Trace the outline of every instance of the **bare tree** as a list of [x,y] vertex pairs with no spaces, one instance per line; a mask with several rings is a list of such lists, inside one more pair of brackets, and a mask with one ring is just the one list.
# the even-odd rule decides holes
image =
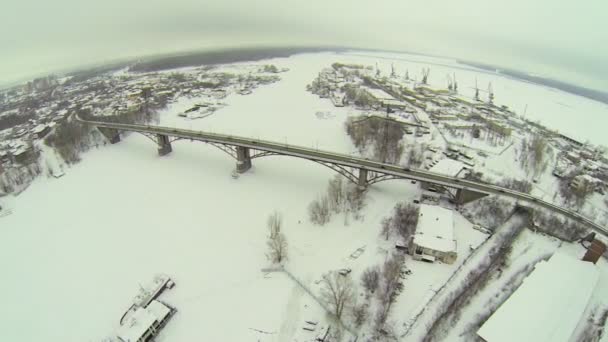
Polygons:
[[354,285],[350,277],[340,275],[338,272],[335,271],[324,274],[322,278],[321,298],[331,307],[335,316],[340,319],[345,308],[352,306],[355,298],[355,292]]
[[411,167],[412,168],[418,168],[422,165],[423,159],[423,152],[420,145],[408,145],[407,148],[408,148],[407,155],[407,163],[406,161],[407,166]]
[[360,189],[356,185],[352,184],[346,184],[346,202],[347,208],[353,215],[355,219],[360,219],[360,211],[364,208],[365,191]]
[[355,326],[358,328],[362,326],[365,321],[367,320],[368,314],[368,305],[364,303],[365,304],[355,305],[353,307],[352,314],[353,314]]
[[308,209],[310,221],[315,224],[322,225],[328,222],[331,218],[332,213],[344,212],[345,225],[347,225],[349,213],[356,219],[360,218],[360,212],[364,205],[364,192],[354,185],[344,181],[341,175],[337,175],[329,181],[326,194],[311,202]]
[[385,239],[388,240],[391,232],[391,218],[384,218],[381,223],[381,235],[385,236]]
[[373,294],[376,290],[378,287],[380,274],[379,269],[377,266],[373,266],[375,267],[371,267],[364,271],[362,275],[362,283],[365,289],[369,292]]
[[403,288],[401,281],[401,270],[404,260],[403,255],[395,253],[388,259],[385,262],[382,269],[382,287],[379,296],[387,311],[390,309],[390,305],[396,300],[396,298]]
[[382,269],[380,288],[378,292],[378,297],[381,305],[378,309],[375,319],[375,328],[377,332],[385,334],[390,330],[386,325],[390,309],[397,297],[403,289],[403,285],[401,279],[401,270],[404,260],[403,255],[395,253],[388,259],[384,262]]
[[373,117],[352,117],[347,120],[345,124],[345,128],[353,143],[361,152],[365,151],[369,144],[373,144],[373,158],[380,161],[393,163],[395,164],[399,162],[404,148],[402,142],[404,131],[401,123],[388,119],[384,119],[372,116]]
[[279,212],[275,211],[268,217],[267,222],[267,226],[270,232],[270,237],[274,236],[280,232],[282,225],[282,216]]
[[282,223],[282,215],[276,211],[269,216],[267,222],[267,226],[269,231],[269,235],[267,241],[268,250],[267,257],[272,263],[280,264],[282,262],[287,259],[287,248],[288,246],[287,241],[284,235],[281,231]]
[[521,144],[519,160],[521,165],[524,169],[532,172],[532,176],[536,177],[542,173],[547,168],[549,163],[548,160],[552,154],[552,150],[548,145],[546,139],[540,135],[536,134],[530,139],[523,139]]
[[422,71],[422,79],[421,83],[426,85],[428,81],[428,77],[430,72],[430,68],[423,68]]
[[381,234],[388,240],[391,232],[396,234],[402,238],[403,242],[407,243],[416,230],[419,214],[419,207],[408,203],[398,203],[394,208],[392,217],[384,219],[382,222]]
[[310,203],[309,207],[309,217],[311,222],[318,225],[323,225],[329,222],[331,216],[330,209],[329,200],[327,196],[323,196]]
[[345,204],[346,195],[345,194],[345,188],[342,177],[340,175],[336,175],[333,179],[329,181],[327,191],[328,199],[330,207],[333,211],[337,213],[341,212]]

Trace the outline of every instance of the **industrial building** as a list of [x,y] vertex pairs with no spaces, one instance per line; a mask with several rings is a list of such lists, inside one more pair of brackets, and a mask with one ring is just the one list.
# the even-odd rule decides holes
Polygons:
[[416,232],[409,242],[408,250],[414,259],[432,262],[438,260],[451,265],[457,259],[457,243],[454,237],[454,226],[452,210],[446,209],[435,205],[421,204],[419,214]]
[[573,256],[558,251],[547,261],[541,261],[537,263],[534,270],[519,287],[478,330],[477,334],[483,341],[490,342],[532,341],[539,342],[567,342],[576,340],[575,331],[579,323],[585,324],[584,313],[587,309],[594,290],[599,279],[599,269],[592,263],[583,261]]

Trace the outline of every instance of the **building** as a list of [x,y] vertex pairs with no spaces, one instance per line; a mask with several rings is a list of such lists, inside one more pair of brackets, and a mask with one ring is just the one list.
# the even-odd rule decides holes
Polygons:
[[457,257],[457,244],[454,235],[454,229],[453,214],[451,210],[433,205],[421,204],[420,209],[416,232],[409,242],[408,250],[415,260],[422,260],[432,262],[438,260],[448,264],[453,263]]
[[[430,167],[428,171],[444,175],[453,177],[457,177],[461,176],[466,169],[466,166],[462,162],[449,158],[439,160],[434,166]],[[458,153],[459,150],[454,151],[450,151],[453,153]]]
[[166,323],[174,311],[164,304],[156,300],[152,300],[145,308],[139,307],[133,313],[119,328],[117,332],[117,337],[120,342],[143,342],[148,341],[158,334],[158,333]]
[[48,125],[40,124],[33,128],[32,133],[34,133],[38,139],[42,138],[47,135],[50,131],[50,126]]
[[566,342],[575,340],[574,333],[579,323],[585,325],[586,321],[583,314],[589,306],[589,302],[599,278],[599,271],[594,264],[582,261],[574,257],[558,251],[547,261],[541,261],[537,263],[534,270],[517,289],[480,328],[477,333],[482,340],[488,342],[526,341],[545,342]]
[[[428,171],[439,174],[452,177],[461,178],[465,176],[467,172],[467,168],[464,163],[460,162],[460,161],[448,158],[444,158],[432,163],[427,166]],[[455,192],[442,187],[438,187],[436,184],[432,183],[425,182],[421,182],[421,186],[423,190],[434,192],[442,193],[448,195],[452,197],[455,196]]]
[[398,102],[394,97],[383,90],[382,89],[365,87],[364,90],[370,95],[377,101],[381,103],[386,102],[384,101],[394,102]]
[[598,261],[601,256],[605,253],[606,249],[606,244],[605,244],[601,241],[597,239],[594,239],[589,246],[582,260],[591,262],[594,264]]
[[17,148],[11,151],[10,152],[15,162],[24,165],[32,163],[38,156],[35,150],[32,146],[26,145],[22,145]]

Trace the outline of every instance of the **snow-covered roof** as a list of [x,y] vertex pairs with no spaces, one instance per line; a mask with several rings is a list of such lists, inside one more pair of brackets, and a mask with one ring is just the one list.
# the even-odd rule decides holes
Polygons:
[[133,342],[137,341],[152,327],[155,322],[160,322],[169,315],[170,309],[159,301],[153,300],[148,305],[146,308],[138,308],[133,314],[125,323],[124,325],[120,326],[117,332],[117,337],[121,340],[127,342]]
[[37,134],[43,132],[47,127],[47,125],[41,124],[40,124],[35,127],[34,128],[32,131]]
[[366,88],[365,90],[375,98],[379,100],[395,100],[395,98],[389,94],[384,91],[380,89],[374,88]]
[[170,313],[170,309],[165,305],[157,300],[152,300],[149,304],[146,309],[156,317],[156,318],[159,322],[166,318]]
[[439,206],[420,204],[420,210],[416,232],[414,236],[414,243],[419,246],[439,251],[445,252],[456,251],[456,243],[454,239],[453,220],[453,215],[452,211]]
[[133,314],[127,321],[124,325],[120,326],[117,332],[117,337],[122,341],[127,342],[131,342],[138,341],[153,325],[157,318],[154,315],[144,308],[138,308]]
[[449,158],[445,158],[438,161],[439,162],[429,169],[430,173],[431,172],[437,173],[449,176],[455,176],[466,166],[462,162]]
[[532,274],[528,276],[514,294],[509,297],[478,331],[478,335],[488,342],[519,341],[551,342],[570,341],[575,329],[582,317],[599,278],[599,272],[596,266],[589,262],[584,262],[561,252],[557,252],[546,262],[542,261],[537,264]]

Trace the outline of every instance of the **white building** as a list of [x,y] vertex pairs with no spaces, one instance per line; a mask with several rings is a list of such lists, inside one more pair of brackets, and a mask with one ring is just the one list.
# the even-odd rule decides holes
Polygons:
[[375,99],[380,102],[389,101],[396,101],[396,99],[391,95],[380,89],[374,88],[365,87],[364,89]]
[[599,279],[599,271],[593,263],[581,261],[574,257],[557,251],[548,261],[542,261],[535,265],[535,269],[524,281],[520,286],[481,327],[477,333],[484,341],[491,342],[524,341],[545,342],[564,342],[575,341],[574,333],[579,323],[585,324],[584,313],[587,308],[594,289]]
[[428,171],[444,175],[453,177],[457,177],[461,175],[466,168],[466,166],[461,162],[453,159],[447,158],[439,160],[434,166],[430,167]]
[[134,312],[118,330],[117,335],[118,340],[122,342],[142,342],[147,341],[157,334],[169,318],[173,310],[157,300],[152,300],[145,308],[139,307]]
[[456,241],[454,237],[454,226],[452,210],[446,209],[439,206],[421,204],[420,209],[416,232],[410,241],[408,249],[411,255],[417,260],[433,261],[438,260],[450,264],[454,262],[457,258]]

